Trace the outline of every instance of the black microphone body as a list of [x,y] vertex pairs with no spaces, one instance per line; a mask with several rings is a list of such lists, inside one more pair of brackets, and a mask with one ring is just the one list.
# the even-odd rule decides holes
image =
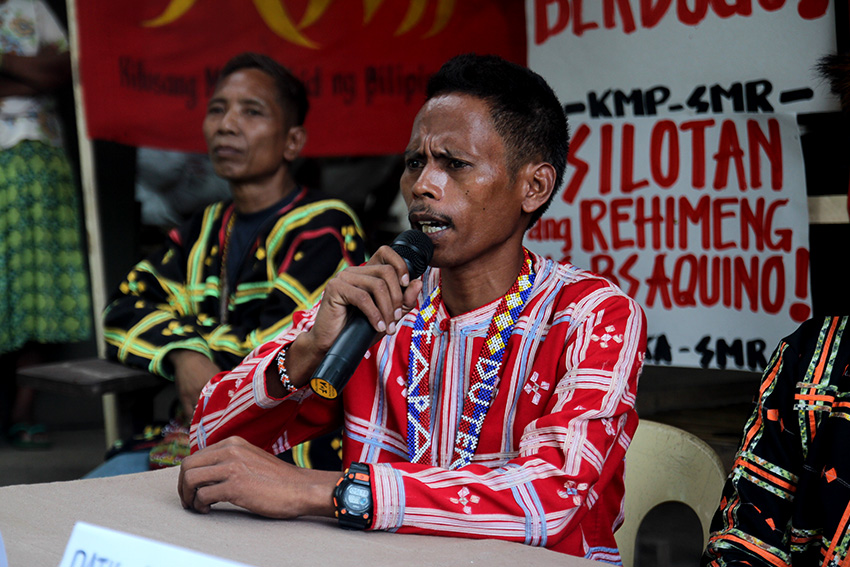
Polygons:
[[[352,375],[371,345],[377,333],[363,314],[353,307],[349,320],[315,371],[310,381],[311,388],[321,397],[335,400]],[[425,234],[417,230],[408,230],[397,236],[391,245],[392,249],[404,259],[411,281],[421,276],[430,262],[433,252],[433,244]]]

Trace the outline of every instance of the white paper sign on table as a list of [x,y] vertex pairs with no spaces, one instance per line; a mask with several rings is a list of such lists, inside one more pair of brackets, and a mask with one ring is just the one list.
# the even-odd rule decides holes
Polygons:
[[[195,551],[82,522],[76,522],[59,567],[147,567],[154,565],[165,567],[171,566],[190,567],[252,567],[248,565],[214,557]],[[7,567],[3,557],[0,557],[0,567]]]
[[0,534],[0,567],[8,567],[8,559],[5,550],[5,548],[3,543],[2,534]]

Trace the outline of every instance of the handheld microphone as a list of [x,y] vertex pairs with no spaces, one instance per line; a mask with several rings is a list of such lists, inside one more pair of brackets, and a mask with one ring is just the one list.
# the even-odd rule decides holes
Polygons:
[[[313,391],[320,396],[327,399],[336,399],[352,375],[371,345],[374,338],[377,333],[363,314],[358,310],[354,309],[350,319],[334,342],[311,378],[310,385]],[[430,262],[433,252],[433,243],[423,232],[416,230],[407,230],[396,237],[390,247],[403,258],[407,267],[410,281],[421,276]]]

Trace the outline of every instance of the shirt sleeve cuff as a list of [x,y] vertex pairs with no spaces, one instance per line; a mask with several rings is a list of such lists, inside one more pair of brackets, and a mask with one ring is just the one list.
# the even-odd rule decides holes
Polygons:
[[150,363],[148,370],[152,373],[172,381],[175,379],[173,365],[168,361],[167,356],[170,352],[181,349],[194,351],[204,355],[214,362],[213,353],[204,340],[197,338],[192,338],[186,340],[178,341],[174,341],[164,346],[157,351]]
[[403,473],[386,463],[371,465],[371,473],[374,507],[373,512],[374,516],[371,529],[392,531],[402,527],[404,519],[404,492]]

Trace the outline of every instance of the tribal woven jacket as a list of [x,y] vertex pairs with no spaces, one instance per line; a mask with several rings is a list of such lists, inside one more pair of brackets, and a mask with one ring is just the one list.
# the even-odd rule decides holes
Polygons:
[[135,266],[120,285],[104,313],[108,356],[128,365],[146,369],[160,376],[172,378],[172,370],[164,358],[172,349],[189,349],[205,354],[221,368],[232,369],[254,348],[271,339],[290,323],[293,311],[309,308],[317,302],[327,281],[346,266],[364,262],[366,253],[362,230],[354,213],[341,201],[329,199],[318,192],[300,189],[298,194],[265,223],[250,249],[241,262],[241,269],[235,277],[236,288],[230,293],[227,324],[220,324],[221,294],[221,252],[226,236],[225,228],[234,208],[231,202],[219,202],[209,206],[183,226],[171,232],[168,244],[160,251]]
[[850,509],[850,339],[847,335],[848,316],[809,320],[779,344],[763,376],[754,412],[746,424],[741,446],[723,492],[720,508],[712,523],[712,533],[702,564],[715,567],[735,565],[806,566],[835,566],[848,564]]

